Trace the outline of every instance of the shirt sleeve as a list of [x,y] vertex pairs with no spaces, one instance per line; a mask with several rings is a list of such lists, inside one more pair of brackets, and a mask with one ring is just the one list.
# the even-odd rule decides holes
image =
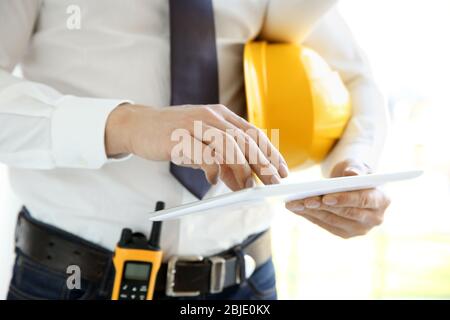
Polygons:
[[338,162],[349,158],[353,158],[362,161],[375,170],[382,152],[387,133],[389,119],[385,102],[383,97],[373,78],[369,64],[365,56],[355,41],[349,29],[335,8],[324,16],[305,40],[304,45],[310,47],[323,57],[335,71],[339,73],[350,94],[352,106],[352,116],[343,135],[323,163],[322,168],[324,175],[329,176],[332,169]]
[[337,0],[303,1],[305,0],[269,0],[267,6],[265,19],[261,31],[261,38],[270,41],[292,43],[301,43],[312,30],[316,24],[337,2]]
[[119,105],[130,101],[119,99],[105,99],[65,95],[44,84],[24,80],[10,74],[26,50],[33,32],[34,25],[39,13],[41,1],[37,0],[1,0],[0,5],[0,127],[0,162],[12,167],[35,169],[50,169],[58,167],[95,169],[100,167],[107,162],[104,140],[104,135],[107,119],[112,110]]

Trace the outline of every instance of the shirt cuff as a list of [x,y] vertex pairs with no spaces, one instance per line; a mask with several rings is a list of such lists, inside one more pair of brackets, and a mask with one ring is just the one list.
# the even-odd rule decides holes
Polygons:
[[108,160],[105,148],[105,130],[108,117],[111,112],[119,105],[125,103],[132,103],[131,101],[125,100],[108,99],[86,98],[67,95],[58,100],[55,104],[56,108],[52,116],[51,134],[52,142],[52,152],[56,166],[60,167],[97,169],[103,166]]

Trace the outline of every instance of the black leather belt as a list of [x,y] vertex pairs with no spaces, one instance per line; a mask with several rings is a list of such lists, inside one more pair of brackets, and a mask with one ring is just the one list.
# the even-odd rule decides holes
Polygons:
[[[252,236],[241,244],[219,254],[210,257],[194,256],[172,256],[167,263],[163,263],[159,272],[156,284],[156,291],[163,292],[169,296],[193,296],[210,293],[217,293],[228,287],[241,283],[246,273],[245,266],[253,264],[256,269],[271,258],[271,243],[270,230],[260,234]],[[69,265],[78,265],[82,272],[82,276],[90,281],[98,282],[103,279],[111,262],[112,252],[76,236],[54,227],[34,220],[24,207],[19,215],[16,230],[16,248],[23,254],[35,261],[66,275],[66,270]]]

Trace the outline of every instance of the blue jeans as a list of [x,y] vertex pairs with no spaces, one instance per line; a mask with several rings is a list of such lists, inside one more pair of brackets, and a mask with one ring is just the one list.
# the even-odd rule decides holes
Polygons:
[[[63,273],[52,270],[47,267],[35,262],[18,252],[16,258],[12,280],[11,280],[7,299],[10,300],[38,300],[45,299],[70,300],[74,299],[83,300],[96,300],[109,299],[112,276],[106,278],[106,283],[103,281],[98,283],[92,282],[82,279],[81,284],[81,289],[75,289],[69,290],[66,284],[67,275]],[[252,276],[245,283],[225,289],[223,292],[216,294],[210,294],[188,299],[203,300],[274,300],[277,298],[275,285],[275,275],[272,260],[270,260],[256,269]],[[155,293],[155,299],[184,299],[168,297],[160,293]]]

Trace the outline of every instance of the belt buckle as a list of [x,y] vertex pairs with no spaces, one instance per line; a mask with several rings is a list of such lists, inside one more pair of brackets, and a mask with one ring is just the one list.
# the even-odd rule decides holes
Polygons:
[[224,287],[225,277],[225,266],[226,260],[222,257],[218,256],[214,256],[207,259],[211,262],[210,286],[210,290],[209,290],[211,294],[218,293],[222,292]]
[[175,291],[174,289],[175,283],[176,265],[178,261],[183,261],[200,262],[204,260],[203,256],[197,255],[190,256],[172,256],[168,261],[166,284],[166,288],[165,293],[167,296],[174,297],[188,297],[199,296],[201,292],[199,291]]

